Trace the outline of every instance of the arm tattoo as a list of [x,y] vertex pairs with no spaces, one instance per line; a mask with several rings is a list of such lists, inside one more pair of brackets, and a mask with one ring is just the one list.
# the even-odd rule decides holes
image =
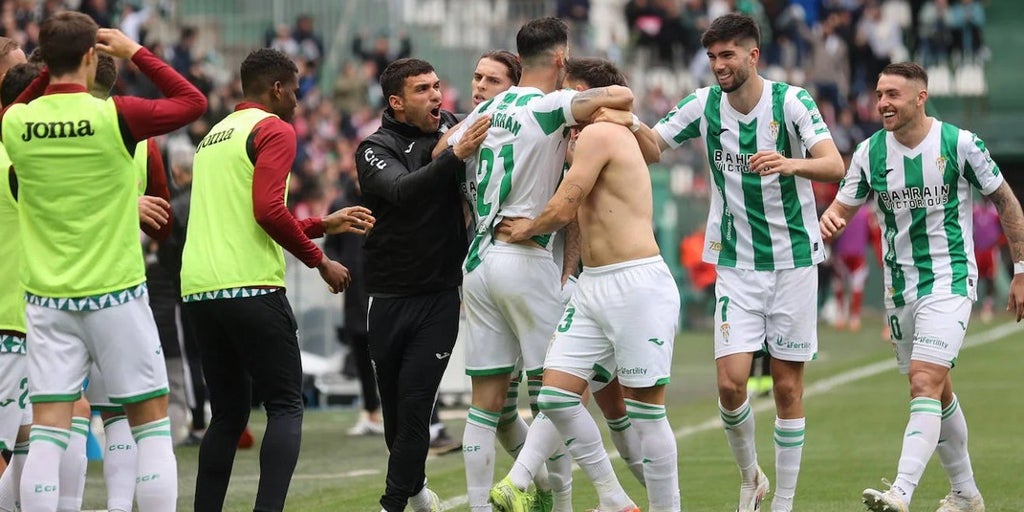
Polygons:
[[1024,261],[1024,213],[1018,200],[1013,193],[1008,184],[1004,182],[995,192],[988,196],[996,207],[1004,233],[1007,239],[1014,262]]
[[571,101],[573,107],[578,106],[582,106],[599,97],[608,95],[608,91],[604,88],[593,88],[595,89],[590,89],[579,92],[573,97]]
[[565,201],[569,203],[576,203],[580,201],[583,194],[583,190],[580,186],[572,184],[568,186],[564,194]]

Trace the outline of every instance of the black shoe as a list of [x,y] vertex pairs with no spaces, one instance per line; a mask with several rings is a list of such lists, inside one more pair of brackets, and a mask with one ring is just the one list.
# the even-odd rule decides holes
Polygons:
[[461,450],[463,445],[459,442],[451,438],[445,431],[441,431],[441,433],[429,443],[429,453],[436,455],[443,455]]

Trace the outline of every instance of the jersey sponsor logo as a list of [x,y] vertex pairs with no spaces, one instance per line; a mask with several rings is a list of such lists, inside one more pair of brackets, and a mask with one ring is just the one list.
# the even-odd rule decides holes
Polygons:
[[45,138],[52,139],[82,137],[95,135],[95,131],[91,126],[89,120],[80,120],[76,122],[72,121],[34,122],[25,122],[25,132],[21,136],[21,141],[30,142],[33,138],[40,139]]
[[234,132],[234,128],[229,128],[229,129],[211,133],[202,139],[196,150],[197,153],[204,148],[224,141],[230,139]]
[[364,160],[371,166],[381,170],[385,169],[387,165],[386,161],[382,158],[375,155],[372,148],[367,148],[364,152]]
[[950,185],[940,185],[942,186],[911,187],[889,191],[879,191],[878,195],[884,206],[889,211],[893,211],[908,209],[914,209],[927,207],[942,206],[949,202]]
[[914,345],[927,345],[937,347],[943,349],[948,348],[948,343],[936,337],[932,336],[917,336],[914,340]]
[[811,342],[803,342],[791,339],[786,339],[780,335],[775,338],[775,345],[781,348],[796,350],[805,350],[811,347]]
[[719,149],[714,152],[712,164],[721,172],[753,173],[749,166],[749,159],[754,155],[749,153],[731,153]]
[[648,369],[641,367],[635,367],[631,368],[619,368],[617,373],[621,376],[641,376],[646,375]]

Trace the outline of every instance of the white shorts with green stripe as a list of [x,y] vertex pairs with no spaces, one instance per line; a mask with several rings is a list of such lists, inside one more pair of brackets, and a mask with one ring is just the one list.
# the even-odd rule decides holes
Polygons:
[[13,450],[16,440],[17,433],[20,426],[32,424],[31,405],[28,398],[27,355],[18,353],[0,353],[0,449],[7,450]]
[[169,393],[166,368],[155,322],[148,304],[148,294],[118,305],[90,311],[70,311],[29,304],[26,309],[28,332],[31,348],[28,352],[28,371],[31,400],[36,403],[73,401],[81,397],[82,385],[94,361],[103,373],[107,396],[113,404],[135,403]]
[[973,303],[968,297],[942,294],[944,295],[927,295],[902,306],[887,311],[887,320],[899,370],[903,374],[909,374],[910,360],[917,360],[951,368],[955,365],[960,350],[962,346],[970,319]]
[[545,368],[556,369],[599,382],[617,376],[622,386],[638,388],[664,384],[669,382],[680,303],[679,294],[673,277],[660,255],[598,267],[585,267],[577,282],[577,287],[559,324],[545,360]]
[[817,356],[817,266],[778,270],[747,270],[719,266],[716,284],[715,335],[715,359],[741,353],[753,353],[765,350],[774,358],[787,361],[804,362],[812,360]]

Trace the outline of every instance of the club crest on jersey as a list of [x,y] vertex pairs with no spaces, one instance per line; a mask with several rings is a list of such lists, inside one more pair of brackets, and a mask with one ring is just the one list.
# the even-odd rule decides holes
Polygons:
[[780,126],[778,122],[773,119],[769,124],[769,132],[773,140],[778,138]]
[[730,327],[727,322],[723,322],[720,326],[720,331],[724,342],[729,344],[729,337]]
[[935,161],[936,167],[941,173],[945,174],[946,169],[947,165],[947,160],[944,155],[939,155]]

